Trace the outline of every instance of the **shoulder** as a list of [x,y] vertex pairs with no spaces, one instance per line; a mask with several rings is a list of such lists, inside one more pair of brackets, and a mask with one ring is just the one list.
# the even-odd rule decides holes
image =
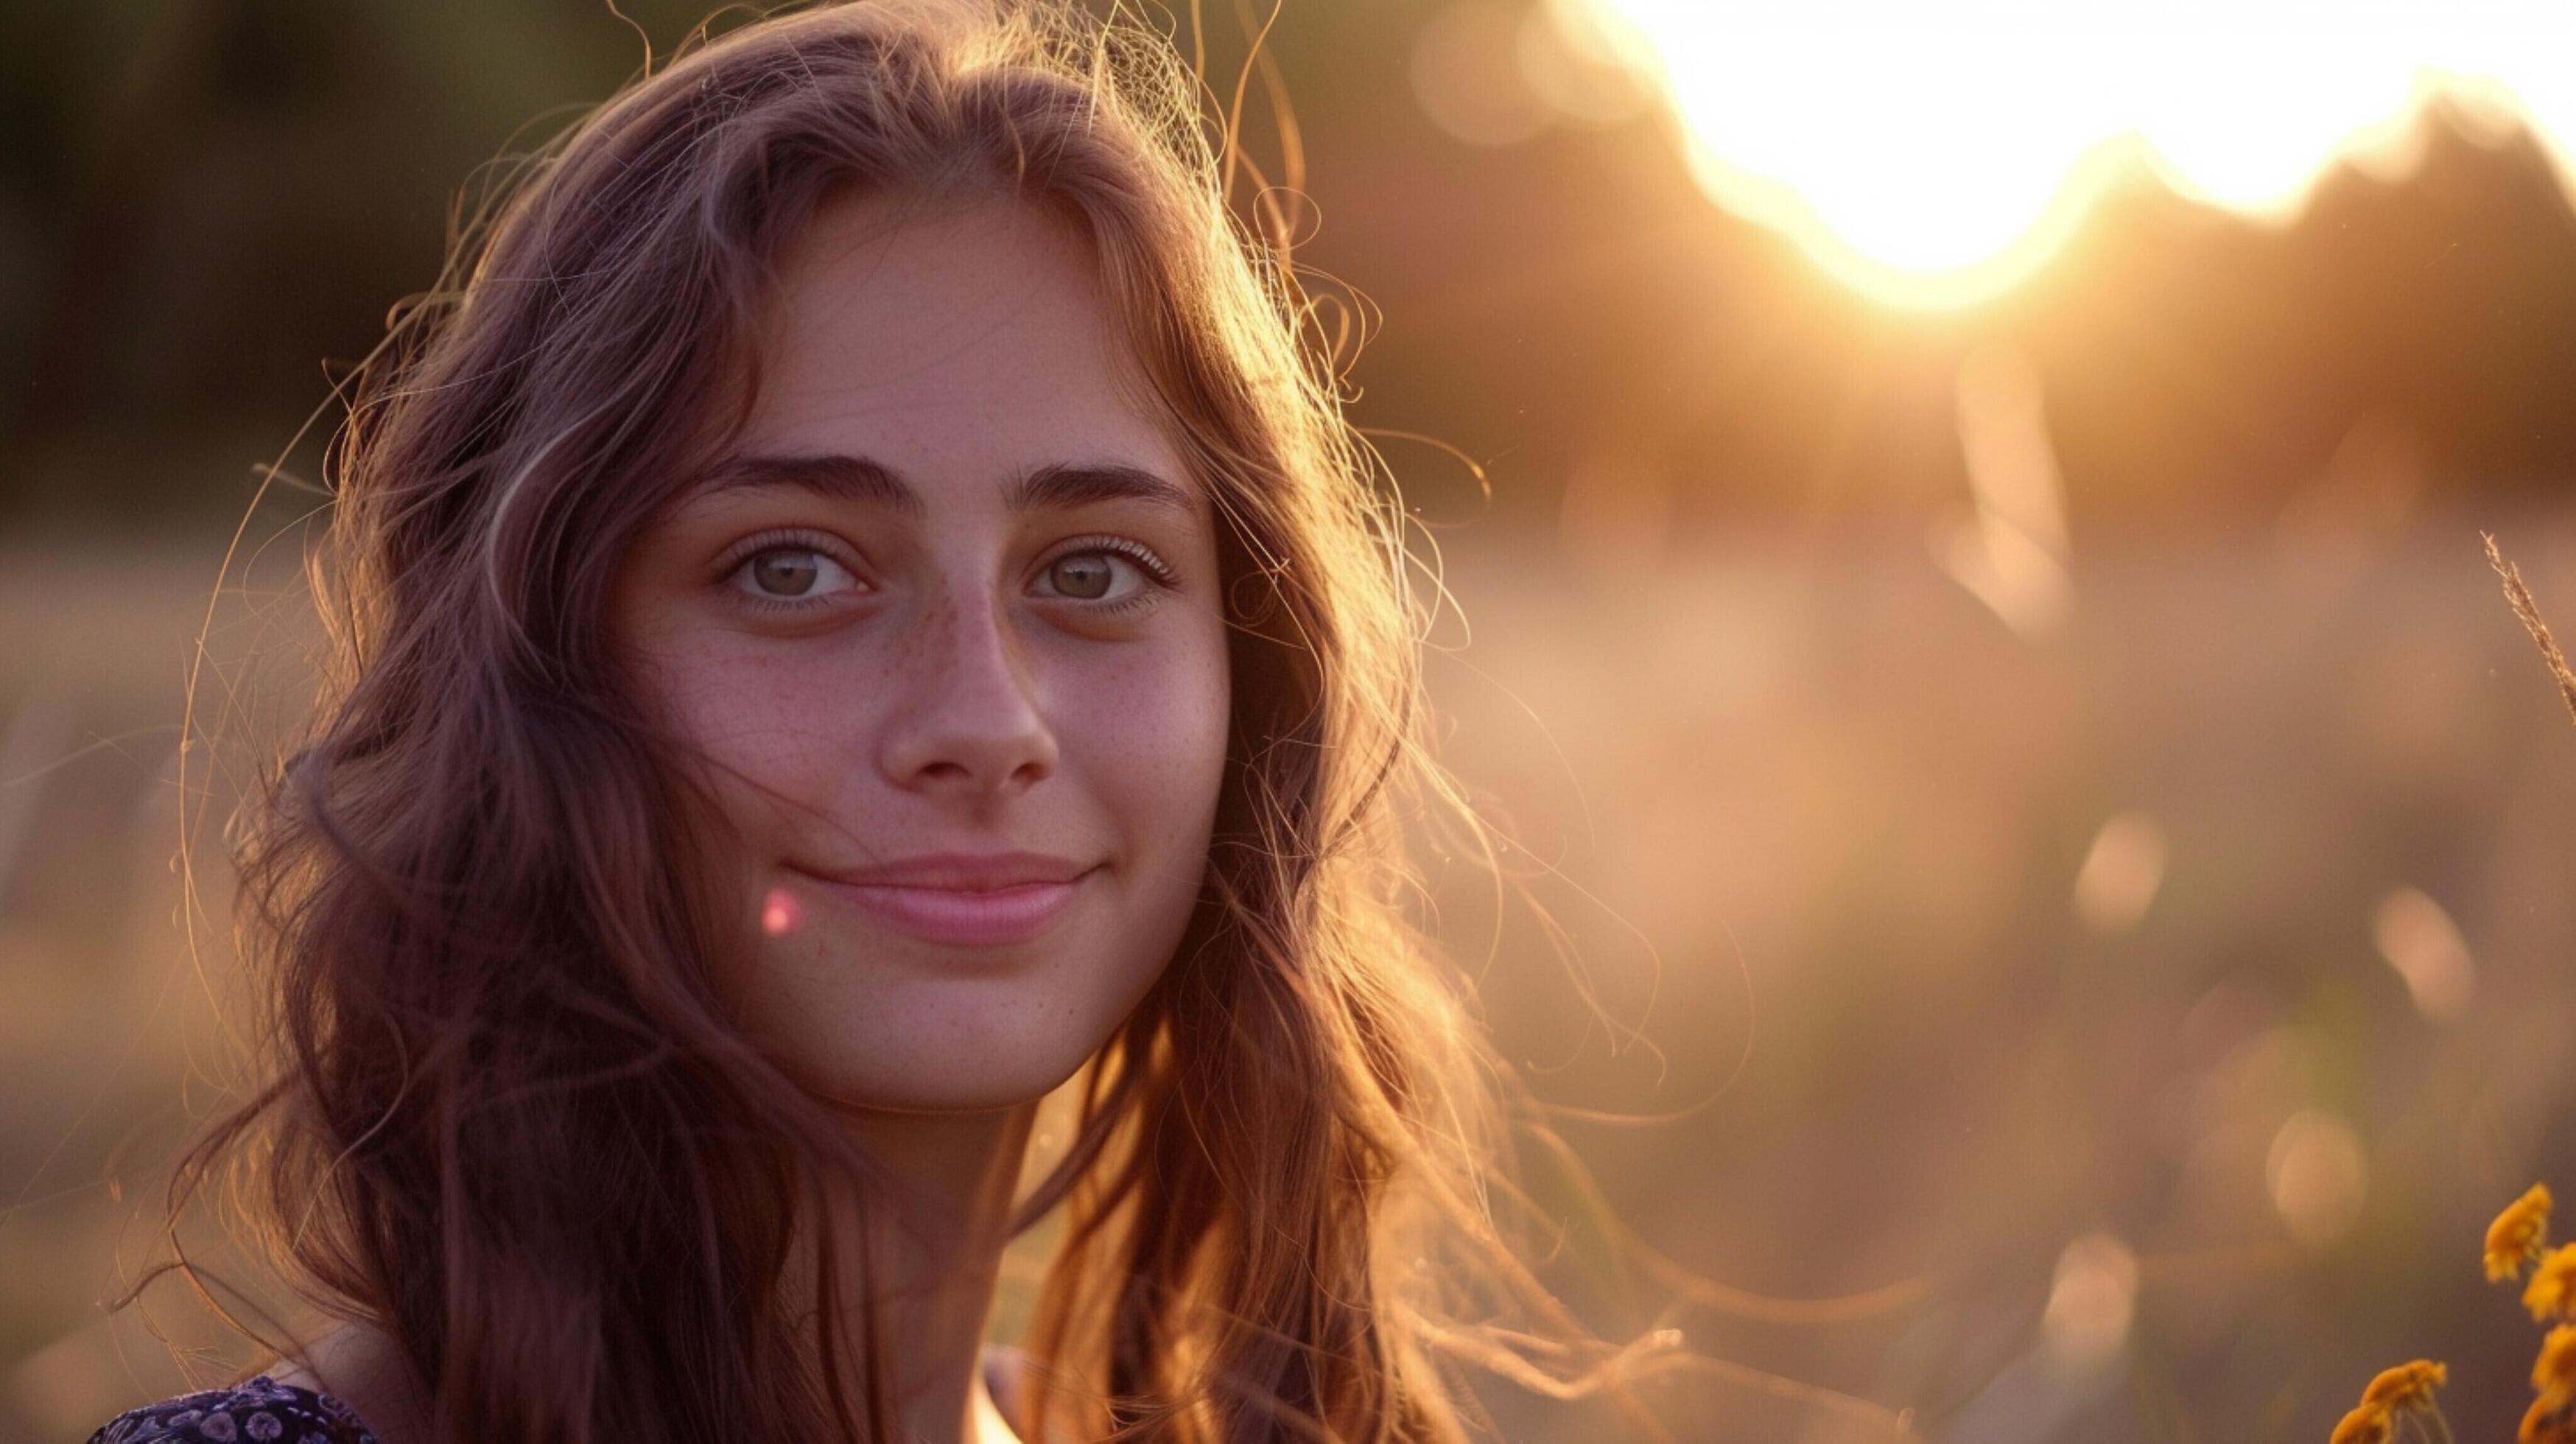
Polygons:
[[92,1434],[90,1444],[338,1444],[394,1444],[428,1438],[390,1341],[374,1328],[345,1323],[308,1342],[301,1354],[279,1360],[258,1376],[230,1387],[169,1399],[121,1414]]
[[90,1444],[259,1444],[379,1444],[377,1437],[351,1408],[331,1396],[262,1375],[234,1386],[175,1397],[128,1411],[103,1425],[90,1436]]

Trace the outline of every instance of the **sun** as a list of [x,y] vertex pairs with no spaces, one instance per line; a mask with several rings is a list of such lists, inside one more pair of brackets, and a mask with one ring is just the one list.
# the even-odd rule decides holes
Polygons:
[[2438,101],[2483,130],[2527,127],[2552,149],[2563,179],[2576,182],[2564,138],[2576,131],[2576,4],[2278,0],[2165,0],[2153,5],[2054,0],[1809,0],[1761,5],[1734,0],[1546,0],[1619,39],[1618,50],[1650,74],[1689,133],[1695,174],[1718,204],[1784,232],[1826,269],[1867,294],[1906,308],[1958,308],[1997,295],[2046,263],[2107,185],[2144,170],[2192,198],[2268,221],[2295,216],[2317,178],[2338,161],[2393,175],[2413,164],[2421,109]]

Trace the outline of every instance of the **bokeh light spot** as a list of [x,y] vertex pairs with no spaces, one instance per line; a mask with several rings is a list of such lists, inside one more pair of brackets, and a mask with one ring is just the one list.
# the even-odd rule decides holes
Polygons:
[[2072,901],[2079,917],[2094,933],[2109,935],[2128,931],[2139,923],[2161,887],[2167,864],[2168,848],[2164,831],[2152,816],[2135,810],[2112,816],[2100,829],[2079,872]]
[[2312,1247],[2325,1247],[2343,1237],[2358,1216],[2366,1189],[2367,1163],[2362,1143],[2350,1125],[2330,1114],[2310,1109],[2291,1116],[2275,1136],[2266,1161],[2266,1178],[2274,1205],[2295,1239]]
[[2402,978],[2418,1011],[2430,1021],[2454,1021],[2468,1010],[2475,991],[2474,964],[2464,938],[2446,910],[2426,893],[2408,885],[2391,891],[2376,910],[2373,923],[2374,938],[2383,957]]
[[1459,0],[1433,15],[1417,34],[1410,61],[1410,76],[1417,103],[1434,125],[1454,139],[1480,146],[1506,145],[1531,138],[1546,128],[1553,117],[1547,104],[1529,82],[1522,61],[1524,11],[1501,0]]
[[2104,1361],[2125,1345],[2134,1315],[2139,1270],[2134,1255],[2124,1243],[2110,1234],[2091,1234],[2071,1241],[2060,1254],[2043,1320],[2043,1332],[2049,1350],[2064,1362],[2086,1366]]

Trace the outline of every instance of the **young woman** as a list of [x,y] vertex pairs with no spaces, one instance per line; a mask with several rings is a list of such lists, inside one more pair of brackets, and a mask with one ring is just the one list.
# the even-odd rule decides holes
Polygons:
[[[259,1378],[122,1415],[100,1440],[584,1441],[1456,1439],[1470,1422],[1450,1366],[1502,1337],[1449,1319],[1561,1328],[1493,1225],[1494,1078],[1459,990],[1403,922],[1398,800],[1442,795],[1418,745],[1417,616],[1397,508],[1376,489],[1282,260],[1231,225],[1191,79],[1157,35],[1060,13],[924,2],[816,8],[750,23],[636,83],[527,169],[370,364],[334,453],[331,553],[317,572],[337,657],[311,737],[287,759],[244,834],[245,930],[274,1006],[274,1083],[209,1135],[179,1174],[181,1200],[219,1163],[251,1168],[275,1251],[334,1328],[284,1340]],[[981,1345],[1004,1243],[1042,1219],[1062,1227],[1023,1352]],[[1069,1139],[1023,1180],[1040,1099],[1073,1099]]]

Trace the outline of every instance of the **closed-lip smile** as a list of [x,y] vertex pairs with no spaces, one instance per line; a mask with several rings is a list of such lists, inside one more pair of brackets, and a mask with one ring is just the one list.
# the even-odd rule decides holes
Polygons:
[[795,869],[863,907],[878,920],[925,941],[953,947],[999,947],[1033,940],[1048,931],[1073,902],[1082,882],[1097,866],[1032,851],[989,854],[947,853],[921,855],[853,870]]

